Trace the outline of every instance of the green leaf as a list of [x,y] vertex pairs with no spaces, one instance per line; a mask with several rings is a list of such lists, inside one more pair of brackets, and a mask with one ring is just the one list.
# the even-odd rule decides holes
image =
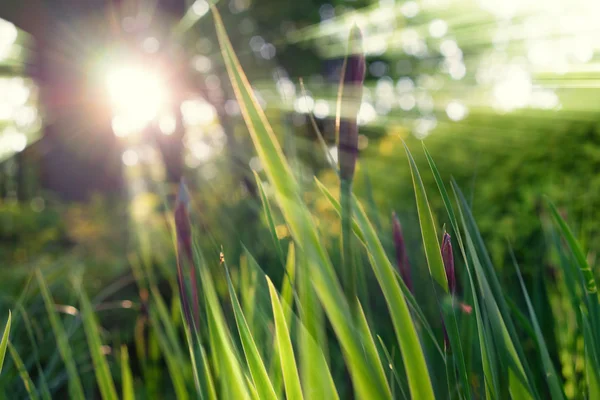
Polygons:
[[593,294],[597,293],[597,287],[593,272],[588,264],[585,256],[577,240],[563,218],[561,217],[553,203],[548,200],[548,204],[552,215],[556,223],[559,227],[572,252],[577,262],[579,269],[583,276],[586,290],[588,294]]
[[389,398],[389,389],[386,382],[379,379],[373,374],[371,366],[373,360],[365,360],[361,350],[361,339],[353,329],[353,324],[349,306],[346,302],[338,280],[335,275],[333,267],[306,206],[301,199],[297,183],[263,111],[260,106],[232,48],[218,10],[211,5],[222,54],[241,112],[267,176],[274,189],[276,199],[295,241],[307,256],[313,285],[329,318],[346,356],[347,364],[353,379],[353,383],[359,395],[373,399]]
[[285,321],[285,316],[276,290],[269,278],[267,277],[267,281],[271,298],[275,327],[275,332],[277,339],[277,344],[283,375],[286,394],[286,398],[289,400],[303,399],[303,396],[295,359],[294,352],[291,341],[289,330]]
[[275,247],[280,260],[283,266],[284,260],[283,250],[281,244],[277,236],[275,224],[270,204],[266,195],[261,181],[257,173],[254,171],[255,178],[263,206],[263,208],[267,221],[268,228]]
[[86,335],[91,354],[98,385],[102,398],[106,400],[118,399],[117,392],[112,377],[111,372],[102,349],[102,343],[100,338],[99,327],[94,311],[85,293],[81,289],[80,294],[80,300],[84,330]]
[[69,339],[59,318],[54,308],[54,304],[48,288],[40,270],[36,270],[36,275],[47,313],[50,321],[51,327],[57,343],[59,352],[65,364],[67,370],[70,399],[85,399],[83,388],[78,374],[78,370],[73,357],[71,348],[69,343]]
[[121,345],[121,356],[122,388],[122,400],[135,400],[135,391],[133,381],[133,377],[131,369],[129,362],[129,357],[127,347],[126,345]]
[[230,277],[228,269],[226,269],[226,275],[229,292],[240,337],[253,383],[257,393],[260,399],[278,399],[271,382],[268,373],[245,318]]
[[514,256],[511,250],[512,261],[515,267],[520,284],[526,303],[533,326],[537,343],[545,373],[545,379],[549,386],[552,399],[564,399],[565,395],[562,388],[562,383],[559,376],[556,371],[553,364],[541,329],[537,319],[535,311],[532,304],[524,282],[520,270]]
[[12,343],[8,342],[8,347],[9,351],[25,387],[30,400],[36,400],[40,397],[38,397],[36,388],[22,360]]
[[236,354],[218,299],[212,278],[207,268],[200,268],[200,274],[202,283],[202,287],[206,301],[206,316],[209,327],[211,350],[215,356],[213,359],[218,363],[220,373],[219,377],[224,393],[221,393],[219,398],[229,398],[237,400],[244,400],[250,398],[250,394],[245,383],[244,375],[242,371],[242,366]]
[[11,322],[11,313],[9,309],[9,313],[8,317],[0,345],[0,371],[1,373],[7,348],[9,341]]
[[434,218],[428,202],[424,185],[413,157],[405,143],[404,144],[405,150],[408,158],[412,177],[417,207],[423,241],[424,249],[430,273],[435,280],[447,294],[449,292],[447,279],[439,245],[439,241],[437,236]]

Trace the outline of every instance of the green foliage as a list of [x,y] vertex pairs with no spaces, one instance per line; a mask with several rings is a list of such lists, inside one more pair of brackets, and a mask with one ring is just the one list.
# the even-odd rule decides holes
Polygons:
[[[600,396],[600,311],[594,270],[580,240],[552,203],[547,209],[554,223],[546,222],[547,236],[533,230],[529,234],[553,250],[551,257],[560,259],[559,285],[547,284],[563,302],[560,306],[575,320],[572,334],[575,346],[565,340],[552,347],[554,332],[542,329],[541,315],[518,267],[518,291],[502,285],[496,261],[503,262],[507,245],[498,245],[486,222],[477,225],[475,216],[498,217],[494,208],[487,215],[483,205],[496,204],[494,195],[484,196],[494,183],[493,170],[477,176],[484,195],[473,202],[462,190],[470,180],[469,168],[457,169],[456,179],[450,180],[453,152],[438,158],[441,146],[433,140],[425,152],[403,152],[400,139],[383,140],[385,156],[365,160],[371,175],[379,177],[388,166],[404,165],[394,177],[406,185],[389,185],[388,174],[373,181],[374,202],[388,213],[393,202],[405,199],[403,214],[414,211],[415,242],[423,244],[409,248],[424,278],[410,291],[399,276],[386,247],[388,233],[378,230],[358,197],[347,193],[350,209],[331,188],[339,188],[338,179],[309,182],[311,194],[320,196],[314,203],[305,199],[306,183],[297,178],[242,69],[217,10],[213,7],[213,16],[224,62],[252,141],[266,173],[256,176],[266,227],[255,241],[264,242],[272,255],[268,264],[252,256],[253,247],[241,242],[232,226],[213,236],[207,223],[211,217],[202,216],[202,227],[195,232],[193,267],[199,276],[199,304],[189,304],[179,297],[188,293],[176,290],[173,255],[165,250],[173,232],[153,220],[151,230],[137,225],[133,235],[139,240],[130,257],[137,302],[116,300],[124,308],[136,309],[133,339],[120,337],[123,328],[109,324],[112,315],[99,310],[113,299],[101,292],[89,297],[82,270],[73,268],[66,277],[76,282],[66,295],[47,283],[56,270],[36,270],[36,289],[27,288],[15,304],[12,340],[10,315],[0,347],[1,361],[8,346],[13,364],[5,366],[2,383],[5,390],[36,399],[48,387],[53,397],[116,399],[119,386],[123,398],[286,399],[390,398],[447,399],[491,398],[536,399],[578,397],[566,387],[567,377],[560,374],[567,364],[557,353],[576,359],[583,376],[572,378],[582,398]],[[338,224],[353,209],[345,235],[352,236],[352,255],[364,272],[369,295],[347,296],[342,289],[343,271],[334,268],[336,252],[327,242],[326,224]],[[459,294],[450,293],[439,246],[441,221],[449,221],[457,248],[456,265],[464,285]],[[41,336],[52,336],[52,353],[39,356],[36,344]],[[198,320],[186,320],[186,307],[202,309]],[[511,235],[516,249],[526,251],[520,233]],[[506,234],[503,224],[510,207],[503,202],[499,230]],[[287,247],[277,233],[280,225],[291,235]],[[527,312],[522,312],[512,297],[521,294]],[[322,218],[323,208],[338,214],[333,220]],[[136,347],[136,358],[129,359],[128,340]],[[384,189],[391,192],[387,201],[380,201]],[[425,159],[430,170],[418,170]],[[80,310],[62,304],[79,304]]]

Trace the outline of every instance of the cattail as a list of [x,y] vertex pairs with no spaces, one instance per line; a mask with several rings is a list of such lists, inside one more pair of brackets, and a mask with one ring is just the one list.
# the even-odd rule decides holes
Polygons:
[[338,141],[338,154],[340,177],[343,180],[351,182],[353,178],[358,155],[358,128],[357,119],[362,97],[366,66],[362,43],[362,34],[359,27],[355,26],[351,29],[348,50],[348,56],[344,63],[341,79],[337,117],[337,125],[339,134]]
[[396,253],[397,267],[398,265],[399,272],[404,282],[410,291],[412,292],[412,284],[410,266],[405,246],[401,225],[399,220],[395,212],[392,212],[393,237]]
[[194,321],[196,325],[199,324],[199,303],[196,276],[192,248],[192,234],[188,210],[190,201],[184,180],[182,178],[179,188],[174,215],[177,240],[177,263],[178,283],[180,295],[180,300],[186,321],[189,327],[193,326],[191,313],[189,304],[190,300],[188,296],[184,279],[183,264],[183,259],[187,259],[188,264],[190,267],[190,277],[192,293],[192,298],[194,310]]
[[454,296],[456,291],[456,284],[454,262],[453,253],[450,235],[446,232],[444,232],[441,250],[443,262],[448,283],[448,287],[451,294]]

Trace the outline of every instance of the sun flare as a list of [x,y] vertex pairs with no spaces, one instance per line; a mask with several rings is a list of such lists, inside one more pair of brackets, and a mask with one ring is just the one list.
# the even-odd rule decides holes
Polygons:
[[113,112],[112,126],[116,136],[126,136],[141,130],[149,123],[158,117],[168,103],[169,97],[166,87],[161,75],[152,69],[139,65],[132,64],[117,67],[108,71],[106,78],[108,93]]

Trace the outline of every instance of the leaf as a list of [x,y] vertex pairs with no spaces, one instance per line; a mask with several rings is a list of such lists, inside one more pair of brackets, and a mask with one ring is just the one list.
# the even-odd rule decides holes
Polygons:
[[261,357],[244,315],[233,286],[228,269],[226,269],[226,275],[229,292],[240,337],[253,383],[257,393],[260,399],[277,399],[277,396],[269,378],[269,374]]
[[9,341],[11,322],[11,313],[9,309],[9,313],[0,345],[0,371],[1,373],[7,348]]
[[405,143],[404,144],[405,150],[408,158],[412,177],[419,219],[423,241],[424,249],[431,276],[432,276],[447,294],[449,292],[447,279],[439,245],[439,241],[437,236],[434,218],[428,202],[424,185],[413,157]]
[[9,351],[17,369],[22,380],[30,400],[36,400],[40,397],[38,397],[36,388],[22,360],[14,346],[9,341],[8,346]]
[[72,351],[69,343],[69,339],[59,318],[54,308],[54,303],[40,270],[36,270],[36,275],[50,322],[58,347],[59,352],[65,364],[67,371],[70,399],[85,399],[85,397],[79,376],[77,367],[73,358]]
[[297,183],[263,111],[260,106],[232,48],[218,10],[212,5],[216,29],[223,58],[242,114],[258,155],[262,163],[266,174],[275,191],[275,197],[291,232],[296,242],[309,259],[308,263],[311,273],[311,279],[316,292],[329,318],[346,356],[347,364],[353,379],[354,385],[359,395],[373,399],[389,398],[389,389],[386,382],[379,379],[372,372],[371,365],[374,361],[365,359],[361,350],[360,338],[352,328],[352,319],[349,306],[345,300],[339,282],[336,278],[332,264],[322,244],[307,207],[301,200]]
[[517,274],[527,307],[533,326],[540,356],[544,369],[545,375],[545,379],[549,386],[552,399],[565,399],[565,395],[562,388],[562,383],[554,367],[541,329],[539,324],[532,304],[529,296],[519,268],[514,255],[511,250],[511,255]]
[[121,355],[122,387],[122,400],[135,400],[135,391],[133,382],[133,378],[129,361],[129,357],[127,347],[126,345],[121,345]]
[[283,375],[287,400],[298,400],[303,399],[303,396],[295,358],[288,327],[285,321],[285,316],[276,290],[269,278],[267,277],[267,281],[271,298],[275,327],[275,332],[277,339],[277,344]]
[[106,400],[118,399],[117,392],[112,377],[111,372],[102,349],[103,347],[100,337],[98,323],[93,309],[85,293],[81,289],[80,296],[81,311],[84,330],[86,335],[91,354],[98,385],[102,398]]

